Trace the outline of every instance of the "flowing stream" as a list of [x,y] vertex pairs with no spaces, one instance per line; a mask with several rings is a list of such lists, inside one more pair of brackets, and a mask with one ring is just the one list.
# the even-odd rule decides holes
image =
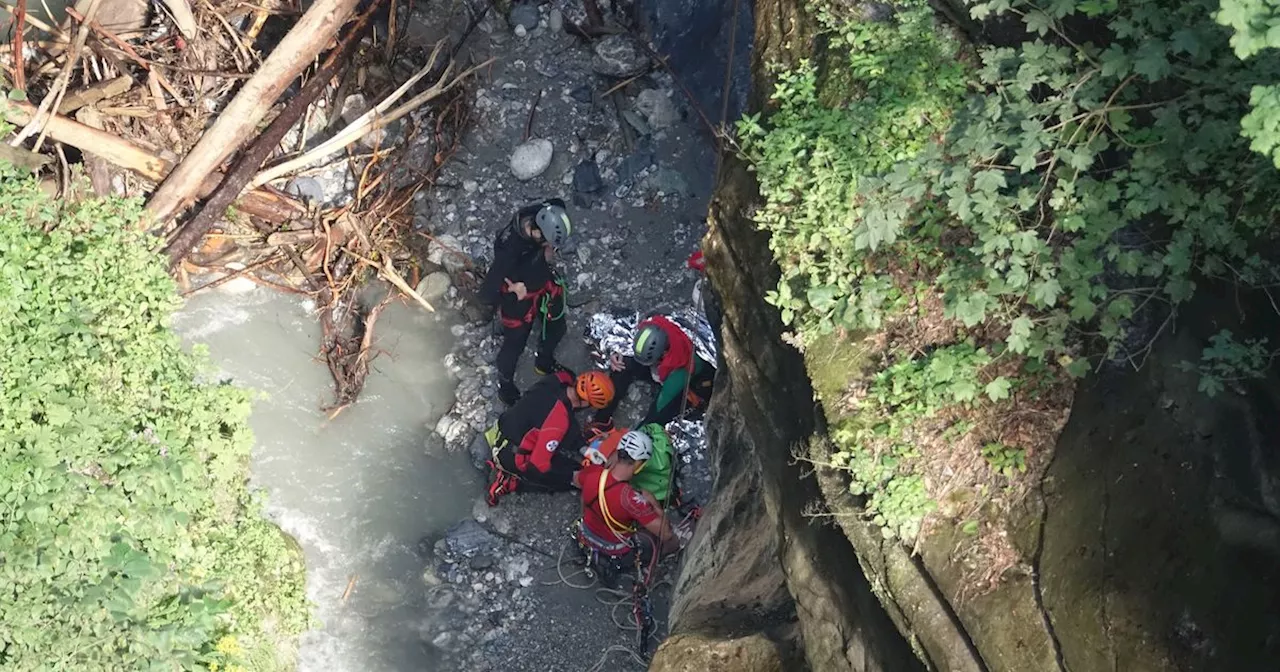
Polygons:
[[451,317],[400,303],[388,307],[377,322],[375,345],[380,349],[359,402],[330,422],[319,409],[332,397],[332,381],[326,365],[317,357],[320,328],[301,298],[244,286],[194,295],[175,319],[175,327],[189,343],[207,343],[214,365],[238,384],[266,394],[255,404],[251,422],[257,443],[252,460],[252,483],[267,492],[267,514],[302,545],[307,565],[307,591],[319,623],[300,640],[299,670],[360,671],[432,669],[420,626],[432,616],[421,574],[425,563],[418,552],[419,542],[467,516],[480,489],[479,478],[463,455],[429,456],[426,449],[435,423],[453,402],[454,386],[441,362],[452,346]]

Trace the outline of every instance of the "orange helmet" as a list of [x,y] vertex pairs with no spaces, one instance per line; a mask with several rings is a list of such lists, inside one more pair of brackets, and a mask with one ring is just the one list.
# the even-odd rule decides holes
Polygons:
[[576,380],[576,389],[577,395],[595,409],[602,409],[609,405],[614,397],[614,384],[609,375],[600,370],[591,370],[579,375]]

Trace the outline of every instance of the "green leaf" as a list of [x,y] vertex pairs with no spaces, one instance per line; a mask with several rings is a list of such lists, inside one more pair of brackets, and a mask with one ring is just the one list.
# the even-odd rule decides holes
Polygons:
[[984,391],[991,401],[996,402],[1006,399],[1010,396],[1011,382],[1003,376],[1000,376],[990,382],[985,386]]
[[988,193],[994,193],[1007,186],[1006,180],[1003,172],[998,170],[984,170],[976,174],[974,180],[974,186],[976,190]]
[[1029,11],[1024,15],[1023,20],[1027,27],[1028,31],[1043,36],[1052,28],[1053,20],[1049,15],[1042,11],[1034,9]]
[[812,287],[807,290],[806,297],[809,304],[814,310],[823,313],[829,312],[834,306],[838,296],[840,295],[839,291],[836,287],[828,286],[821,287]]
[[1164,41],[1156,39],[1146,40],[1139,46],[1133,66],[1135,71],[1153,82],[1163,79],[1171,70],[1171,66],[1167,57],[1167,46]]
[[8,91],[7,98],[12,101],[20,102],[24,102],[28,100],[25,90],[19,89],[12,89]]
[[1055,278],[1049,278],[1032,284],[1032,300],[1039,306],[1048,308],[1053,306],[1057,303],[1057,299],[1061,292],[1061,286]]

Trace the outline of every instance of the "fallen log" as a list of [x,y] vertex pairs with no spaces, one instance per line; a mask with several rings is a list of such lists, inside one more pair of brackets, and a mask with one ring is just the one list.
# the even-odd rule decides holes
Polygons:
[[287,104],[268,126],[233,163],[225,177],[194,215],[174,232],[165,250],[172,265],[177,265],[223,215],[254,176],[264,161],[273,153],[289,130],[295,125],[314,100],[324,93],[329,83],[348,63],[348,58],[354,51],[372,14],[382,2],[375,2],[357,20],[342,42],[331,51],[319,70]]
[[345,23],[357,4],[357,0],[316,0],[262,63],[257,72],[247,81],[193,148],[152,195],[146,206],[157,224],[163,224],[197,197],[201,179],[216,169],[256,131],[258,123],[264,118],[284,90],[331,41],[341,25]]
[[[105,131],[99,130],[59,115],[54,115],[47,121],[45,128],[49,137],[58,142],[76,147],[83,152],[100,158],[114,165],[132,172],[148,180],[159,183],[173,170],[173,164],[145,149]],[[238,208],[247,213],[277,223],[285,222],[305,212],[305,208],[297,200],[262,189],[244,193],[238,201]],[[5,119],[18,126],[29,123],[36,111],[36,107],[24,102],[9,101],[4,111]],[[201,197],[215,190],[223,177],[219,172],[205,176],[198,186]]]

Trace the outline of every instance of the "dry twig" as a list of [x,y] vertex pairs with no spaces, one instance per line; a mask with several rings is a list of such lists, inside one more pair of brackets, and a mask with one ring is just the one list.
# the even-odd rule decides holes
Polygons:
[[13,147],[17,147],[33,134],[40,131],[34,150],[38,152],[46,135],[47,125],[60,104],[73,71],[77,64],[90,30],[90,24],[98,9],[101,0],[90,0],[90,4],[86,9],[84,19],[79,27],[68,59],[49,92],[44,98],[32,119],[15,137],[9,144]]

